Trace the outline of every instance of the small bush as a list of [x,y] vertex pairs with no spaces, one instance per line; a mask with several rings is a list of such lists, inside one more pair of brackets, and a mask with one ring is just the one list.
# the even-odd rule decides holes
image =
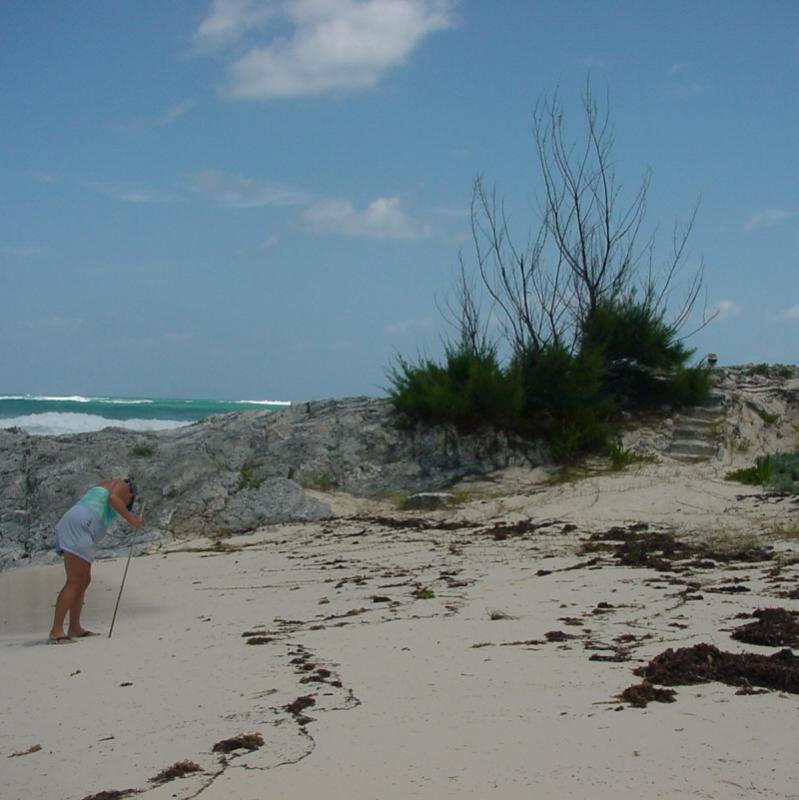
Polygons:
[[521,387],[516,375],[503,371],[492,347],[480,353],[473,353],[464,348],[447,347],[444,366],[425,358],[416,366],[399,357],[396,366],[389,371],[390,395],[396,409],[411,419],[438,423],[449,422],[469,431],[485,426],[492,425],[503,428],[515,428],[518,422],[522,396]]
[[699,405],[708,400],[712,386],[711,379],[712,371],[704,366],[684,368],[679,368],[666,380],[666,400],[674,405],[683,406]]
[[664,311],[658,311],[650,302],[637,300],[632,294],[624,298],[602,301],[586,318],[582,327],[581,347],[601,351],[608,363],[629,360],[653,369],[671,370],[681,367],[693,353],[676,338],[676,330],[664,321]]
[[607,455],[610,460],[612,471],[620,471],[633,464],[638,463],[657,463],[657,457],[653,454],[641,454],[622,447],[615,443],[611,443],[607,449]]
[[257,489],[263,484],[264,479],[260,478],[256,478],[254,472],[261,466],[260,462],[253,459],[248,459],[239,469],[239,479],[237,485],[237,490],[252,489]]
[[799,453],[792,454],[778,454],[772,457],[772,473],[770,484],[776,489],[780,491],[794,493],[799,493]]
[[155,446],[150,444],[141,442],[136,444],[131,448],[130,453],[133,457],[147,458],[152,457],[155,453]]
[[604,448],[613,432],[610,418],[615,409],[615,403],[604,387],[604,365],[600,352],[587,349],[573,356],[563,345],[556,344],[516,357],[509,370],[519,375],[523,389],[523,419],[520,426],[525,433],[544,436],[549,442],[554,456],[558,461],[568,461],[583,453]]
[[686,368],[685,363],[694,354],[678,338],[675,329],[664,321],[664,310],[657,311],[650,302],[637,300],[632,294],[626,298],[602,301],[593,312],[587,316],[582,329],[582,351],[590,350],[601,354],[606,366],[606,388],[625,403],[633,406],[667,404],[686,406],[700,404],[707,399],[711,386],[711,370],[704,366]]
[[590,407],[585,407],[574,410],[567,414],[555,418],[552,424],[549,438],[552,454],[558,462],[568,463],[589,452],[603,451],[614,434],[614,428],[610,421]]
[[758,457],[754,467],[744,468],[729,472],[725,476],[725,480],[739,482],[747,485],[762,486],[767,484],[771,476],[771,460],[770,456]]
[[774,364],[772,365],[765,363],[751,365],[749,369],[750,374],[756,375],[769,378],[790,379],[797,376],[797,370],[794,366],[782,364]]
[[772,454],[757,458],[756,462],[753,467],[737,470],[729,473],[724,477],[728,480],[735,481],[750,485],[769,487],[782,492],[793,493],[799,493],[799,453],[792,454]]

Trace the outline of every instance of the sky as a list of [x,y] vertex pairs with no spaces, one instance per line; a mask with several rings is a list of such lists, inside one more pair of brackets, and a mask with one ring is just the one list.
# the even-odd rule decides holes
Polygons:
[[615,138],[613,158],[623,197],[631,197],[647,169],[652,171],[646,226],[667,253],[673,225],[701,204],[685,257],[685,277],[704,264],[703,308],[717,317],[687,342],[699,356],[715,351],[721,364],[799,362],[799,4],[793,0],[624,1],[620,0],[158,0],[2,0],[0,15],[0,393],[299,400],[385,393],[387,370],[398,358],[438,357],[449,330],[440,312],[453,292],[459,260],[474,261],[468,213],[477,176],[502,197],[514,239],[522,244],[537,227],[542,188],[532,134],[533,108],[557,90],[575,140],[581,131],[580,96],[588,80],[610,115]]

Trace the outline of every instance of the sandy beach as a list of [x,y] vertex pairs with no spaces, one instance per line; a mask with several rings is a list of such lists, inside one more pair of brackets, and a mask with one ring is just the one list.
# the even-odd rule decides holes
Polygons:
[[[6,678],[0,735],[5,797],[70,800],[134,790],[152,798],[326,798],[551,797],[555,798],[796,797],[797,771],[793,737],[799,695],[710,682],[674,687],[674,702],[635,707],[618,695],[643,680],[633,672],[666,650],[706,643],[726,652],[775,654],[780,648],[741,643],[730,635],[757,608],[796,609],[797,600],[782,596],[796,588],[796,498],[776,497],[722,479],[720,465],[660,463],[553,483],[545,470],[512,470],[456,486],[460,504],[447,511],[401,512],[395,503],[324,494],[341,516],[333,521],[276,526],[221,541],[190,540],[133,558],[112,639],[104,635],[61,646],[45,645],[52,604],[63,578],[60,566],[19,569],[0,574],[0,657]],[[85,623],[107,634],[125,560],[96,562],[85,613]],[[716,559],[681,553],[668,563],[623,564],[619,544],[662,533],[713,551]],[[160,783],[151,779],[185,761],[192,772]],[[224,741],[256,733],[244,742],[254,750]]]

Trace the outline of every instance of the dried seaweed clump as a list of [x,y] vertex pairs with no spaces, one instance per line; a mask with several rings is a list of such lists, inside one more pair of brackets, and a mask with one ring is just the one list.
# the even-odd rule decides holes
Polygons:
[[668,703],[675,702],[675,690],[658,688],[647,681],[643,681],[642,683],[628,687],[618,697],[622,700],[629,703],[633,706],[640,708],[646,707],[649,702],[655,702]]
[[[773,548],[759,545],[747,540],[741,541],[706,543],[692,543],[680,540],[669,532],[640,532],[636,529],[615,527],[607,531],[592,534],[580,550],[584,553],[597,552],[610,549],[614,558],[623,566],[638,567],[647,567],[663,571],[671,571],[688,566],[703,568],[714,566],[709,562],[744,562],[749,563],[766,561],[773,558]],[[691,564],[687,563],[691,558],[696,560]]]
[[261,733],[250,733],[248,734],[243,734],[217,742],[212,748],[213,752],[229,753],[238,749],[243,749],[251,751],[257,750],[265,744]]
[[316,705],[316,699],[310,695],[305,695],[297,698],[291,703],[282,707],[291,714],[299,725],[303,726],[313,721],[313,718],[304,713],[305,709],[309,708]]
[[721,651],[713,645],[701,643],[691,647],[667,650],[656,657],[649,664],[634,670],[635,674],[653,683],[670,686],[699,684],[715,681],[738,687],[756,686],[799,694],[799,658],[786,648],[770,656],[751,653],[731,653]]
[[139,791],[135,789],[127,789],[125,790],[106,790],[89,796],[85,796],[82,800],[119,800],[139,793]]
[[756,621],[740,626],[731,634],[733,639],[751,644],[780,647],[799,647],[799,613],[780,608],[768,608],[755,610],[752,614]]
[[160,784],[165,783],[174,779],[183,777],[194,772],[201,772],[204,770],[197,764],[189,760],[185,760],[180,762],[177,762],[170,767],[163,770],[149,781]]

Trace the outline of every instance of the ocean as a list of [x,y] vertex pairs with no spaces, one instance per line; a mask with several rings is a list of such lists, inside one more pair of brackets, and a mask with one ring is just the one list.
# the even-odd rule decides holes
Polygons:
[[74,396],[0,395],[0,428],[18,427],[33,435],[55,435],[95,431],[112,426],[141,431],[172,429],[198,421],[212,415],[243,410],[281,409],[290,405],[289,401],[261,400],[232,400],[226,401],[191,399],[141,398]]

